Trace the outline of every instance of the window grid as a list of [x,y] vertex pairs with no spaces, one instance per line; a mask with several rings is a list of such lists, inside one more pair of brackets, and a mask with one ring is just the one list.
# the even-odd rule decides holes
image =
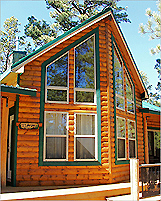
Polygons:
[[[132,151],[132,155],[134,156],[134,151],[135,153],[135,158],[137,157],[137,153],[136,136],[136,128],[135,131],[135,139],[129,137],[128,134],[128,121],[131,121],[135,123],[134,118],[135,120],[135,110],[134,91],[134,86],[131,79],[121,54],[115,42],[113,42],[114,59],[114,63],[113,64],[114,71],[116,67],[116,69],[114,77],[115,81],[115,86],[114,84],[115,90],[115,99],[116,117],[115,115],[116,121],[116,129],[117,147],[116,164],[118,160],[119,161],[122,161],[129,160],[130,156],[130,151]],[[126,127],[125,132],[125,138],[123,137],[119,137],[118,134],[118,127],[117,122],[119,118],[124,119],[125,119],[125,123]],[[121,143],[120,147],[122,148],[123,146],[123,142],[117,142],[120,140],[125,140],[125,158],[120,158],[119,155],[119,151],[118,144]],[[123,92],[120,91],[118,95],[117,91],[121,89],[119,89],[119,84],[121,83],[120,78],[122,78],[122,83]],[[119,100],[120,102],[119,106],[122,106],[124,101],[124,108],[118,107],[117,106]],[[122,67],[122,71],[123,75],[121,77],[120,69],[119,71],[119,66]],[[127,79],[129,83],[127,87]],[[131,94],[130,92],[130,88],[128,87],[131,87]],[[135,142],[135,147],[133,143],[133,142]],[[117,76],[118,78],[118,84],[117,81]],[[118,75],[117,73],[118,70]],[[129,94],[126,93],[128,92]],[[120,164],[122,163],[117,163]]]

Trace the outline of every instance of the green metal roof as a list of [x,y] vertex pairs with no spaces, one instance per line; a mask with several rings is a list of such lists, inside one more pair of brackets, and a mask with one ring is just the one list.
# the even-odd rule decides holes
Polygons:
[[4,92],[12,93],[16,94],[27,95],[32,96],[36,96],[36,94],[37,90],[35,89],[24,88],[17,85],[16,87],[12,86],[10,86],[2,84],[1,87],[1,91]]
[[106,8],[108,9],[105,9],[101,12],[96,15],[89,18],[85,21],[73,28],[61,35],[57,38],[51,41],[38,49],[30,54],[24,57],[17,62],[12,65],[12,69],[14,69],[14,68],[22,63],[27,60],[34,56],[40,52],[46,49],[51,46],[55,43],[61,40],[72,33],[79,29],[85,25],[93,21],[99,17],[100,17],[105,14],[109,12],[110,10],[112,13],[112,9],[110,8]]
[[142,103],[142,107],[145,108],[147,108],[154,111],[160,111],[161,113],[161,107],[157,107],[157,106],[151,104],[144,101]]
[[24,57],[12,65],[11,70],[7,73],[5,75],[1,75],[1,80],[11,72],[15,70],[15,71],[25,63],[24,65],[35,57],[39,55],[42,52],[49,49],[50,48],[60,41],[71,35],[78,30],[88,25],[88,24],[96,21],[97,23],[97,19],[101,18],[102,19],[101,17],[107,17],[106,13],[107,14],[112,14],[112,15],[114,18],[118,28],[121,34],[126,45],[130,55],[134,63],[136,71],[137,71],[139,77],[140,77],[143,88],[145,92],[145,95],[143,95],[147,98],[148,97],[148,93],[146,88],[143,82],[136,64],[130,50],[123,34],[120,27],[117,22],[114,15],[113,16],[113,12],[111,8],[106,8],[101,12],[94,16],[93,16],[70,30],[61,35],[57,38],[51,41],[38,49],[30,54]]

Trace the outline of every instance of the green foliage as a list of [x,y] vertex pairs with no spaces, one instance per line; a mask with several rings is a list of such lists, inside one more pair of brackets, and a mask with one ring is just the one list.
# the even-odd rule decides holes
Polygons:
[[[139,27],[139,32],[142,34],[149,34],[151,40],[158,39],[159,39],[159,43],[156,47],[151,49],[151,54],[156,54],[161,53],[160,41],[161,39],[161,1],[159,0],[158,0],[157,5],[158,11],[153,11],[153,13],[149,7],[146,11],[146,15],[148,16],[148,20],[146,24],[141,23]],[[161,59],[157,59],[156,62],[154,69],[156,69],[158,74],[158,82],[156,88],[155,86],[156,92],[154,93],[150,92],[149,95],[150,95],[150,99],[147,102],[151,103],[157,106],[161,106],[160,105],[158,101],[161,97],[160,93],[161,91]],[[150,86],[148,81],[147,83],[147,76],[144,76],[142,75],[143,80],[148,90],[151,90],[151,84]]]
[[[148,20],[146,24],[141,23],[139,27],[139,32],[142,34],[149,34],[149,36],[151,40],[155,39],[159,39],[160,41],[161,37],[161,1],[159,0],[157,4],[158,11],[154,11],[152,12],[150,8],[147,8],[146,13],[147,17],[148,15]],[[156,47],[151,49],[151,53],[153,54],[157,54],[157,53],[161,52],[160,42]]]
[[50,16],[55,20],[55,22],[54,26],[58,33],[59,32],[64,32],[69,30],[87,19],[92,16],[93,16],[101,11],[106,8],[110,6],[113,8],[114,14],[118,22],[129,22],[131,21],[127,18],[128,14],[126,12],[126,8],[120,7],[117,6],[117,2],[121,0],[81,0],[83,1],[77,0],[55,0],[49,1],[51,0],[45,0],[48,9],[53,9],[55,10],[50,12]]
[[160,132],[155,132],[154,137],[155,137],[154,141],[156,150],[157,149],[160,149]]
[[159,79],[156,89],[157,90],[161,92],[161,59],[157,59],[156,61],[156,65],[155,65],[154,69],[156,69],[158,74],[158,79]]
[[[1,34],[0,45],[1,47],[0,52],[1,70],[2,72],[6,70],[7,69],[8,59],[11,52],[16,49],[16,37],[20,32],[19,28],[20,24],[18,21],[18,19],[13,16],[11,17],[6,19],[3,26],[4,27],[4,31],[1,30],[0,32]],[[24,37],[19,37],[19,46],[23,46],[25,43]]]
[[26,36],[31,38],[35,47],[42,46],[47,43],[54,39],[56,36],[57,35],[53,26],[48,24],[45,20],[39,21],[33,16],[29,17],[28,16],[28,21],[29,21],[27,25],[25,25],[25,30],[24,28],[25,34]]
[[[152,91],[152,85],[150,85],[149,80],[146,73],[142,71],[140,71],[141,76],[144,83],[148,91],[149,97],[149,99],[145,101],[149,103],[157,106],[160,107],[160,104],[158,100],[160,100],[161,97],[159,93],[155,92],[154,94]],[[156,87],[155,89],[157,90]]]

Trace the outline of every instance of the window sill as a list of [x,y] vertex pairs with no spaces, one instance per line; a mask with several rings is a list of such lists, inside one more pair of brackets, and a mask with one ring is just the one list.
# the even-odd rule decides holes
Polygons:
[[96,166],[101,165],[101,163],[97,161],[61,161],[57,162],[59,161],[53,161],[55,162],[51,161],[50,162],[48,161],[40,161],[39,164],[39,166]]
[[115,165],[130,164],[130,160],[115,160]]

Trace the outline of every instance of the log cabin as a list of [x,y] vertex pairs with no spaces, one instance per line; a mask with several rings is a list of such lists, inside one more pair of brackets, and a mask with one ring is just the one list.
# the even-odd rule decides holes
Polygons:
[[[8,68],[1,76],[1,182],[2,186],[9,184],[13,186],[44,186],[85,185],[95,185],[121,182],[129,179],[129,162],[130,158],[138,158],[140,163],[149,163],[147,128],[147,117],[149,112],[142,107],[142,101],[148,98],[148,94],[140,75],[135,62],[121,30],[113,14],[112,10],[108,8],[99,13],[28,55],[16,61],[13,61],[14,56],[11,57]],[[159,118],[159,113],[157,113],[155,119],[158,128],[160,127]]]

